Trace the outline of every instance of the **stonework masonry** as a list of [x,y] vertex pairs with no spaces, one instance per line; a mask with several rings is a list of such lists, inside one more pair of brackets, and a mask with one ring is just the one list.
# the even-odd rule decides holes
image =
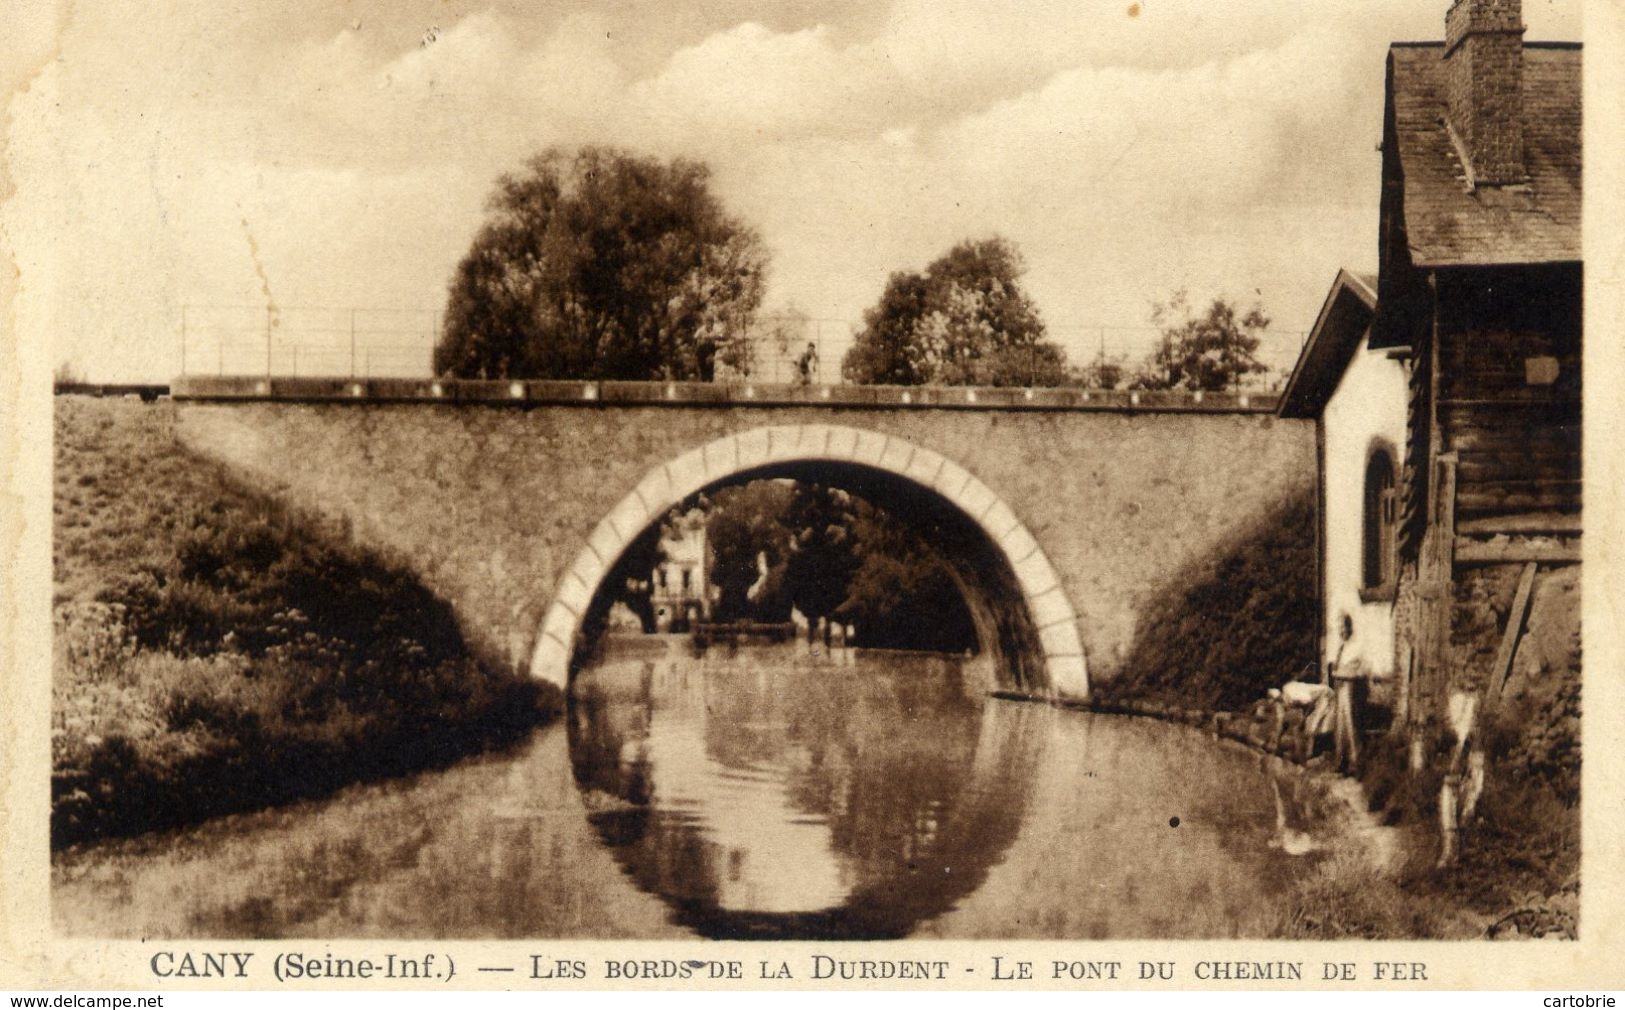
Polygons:
[[[974,506],[1027,593],[1049,658],[1082,652],[1076,673],[1101,681],[1115,674],[1133,638],[1137,608],[1195,563],[1232,542],[1271,507],[1314,486],[1314,428],[1258,410],[1051,410],[795,405],[720,408],[707,404],[536,404],[392,402],[247,398],[229,402],[192,399],[178,389],[176,432],[184,445],[226,464],[248,482],[351,530],[358,540],[403,560],[456,608],[473,642],[488,656],[526,671],[540,652],[544,622],[569,630],[553,603],[560,591],[581,595],[571,575],[593,540],[624,543],[636,530],[619,531],[672,504],[634,493],[663,482],[674,464],[698,450],[709,481],[748,470],[748,460],[706,462],[707,446],[771,444],[761,429],[853,428],[874,445],[875,468],[927,486],[951,465],[970,476],[960,497],[987,494],[992,501]],[[1040,592],[1049,567],[1059,592]],[[627,514],[627,501],[640,501],[643,518]]]
[[1522,93],[1523,27],[1519,0],[1457,0],[1447,13],[1446,34],[1447,92],[1450,124],[1464,146],[1472,178],[1477,183],[1494,185],[1521,182],[1525,179]]

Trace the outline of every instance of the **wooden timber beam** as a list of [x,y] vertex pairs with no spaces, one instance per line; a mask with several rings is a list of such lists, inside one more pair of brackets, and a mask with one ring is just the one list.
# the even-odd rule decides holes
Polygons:
[[1536,563],[1532,561],[1525,564],[1514,598],[1500,646],[1494,660],[1485,696],[1486,706],[1492,709],[1498,704],[1530,607],[1534,579],[1537,567]]
[[1457,537],[1455,545],[1455,562],[1460,565],[1472,564],[1543,563],[1577,563],[1581,561],[1581,549],[1579,543],[1536,543],[1519,541],[1481,542],[1464,537]]

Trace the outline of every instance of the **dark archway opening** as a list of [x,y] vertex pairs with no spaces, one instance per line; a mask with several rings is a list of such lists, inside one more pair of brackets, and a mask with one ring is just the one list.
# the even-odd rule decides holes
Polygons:
[[746,470],[701,488],[645,529],[609,568],[584,615],[571,659],[572,676],[599,656],[608,636],[657,632],[691,632],[697,616],[704,624],[793,624],[796,634],[835,637],[855,647],[928,651],[982,656],[997,686],[1018,690],[1041,689],[1044,657],[1039,637],[1009,560],[977,522],[935,491],[885,470],[841,462],[803,461]]

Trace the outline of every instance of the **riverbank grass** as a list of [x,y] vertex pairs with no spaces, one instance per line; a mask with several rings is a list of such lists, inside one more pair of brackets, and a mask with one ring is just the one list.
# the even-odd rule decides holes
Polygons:
[[342,785],[448,763],[466,754],[516,740],[558,706],[539,684],[485,667],[470,654],[449,606],[425,589],[409,571],[239,485],[217,465],[188,452],[174,441],[170,405],[59,396],[55,411],[54,595],[52,844],[59,847],[107,835],[129,835],[330,792]]

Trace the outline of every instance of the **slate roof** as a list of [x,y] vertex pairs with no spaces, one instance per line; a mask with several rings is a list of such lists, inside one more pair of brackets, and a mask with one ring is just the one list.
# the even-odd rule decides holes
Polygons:
[[1377,303],[1377,276],[1340,270],[1323,305],[1279,401],[1278,414],[1283,417],[1310,418],[1318,416],[1335,391],[1345,369],[1372,321]]
[[1446,110],[1444,47],[1442,43],[1397,43],[1390,48],[1389,100],[1404,180],[1403,201],[1406,232],[1413,262],[1420,267],[1435,267],[1564,262],[1581,260],[1581,52],[1578,43],[1525,43],[1523,57],[1524,138],[1528,185],[1467,189],[1465,170],[1443,122]]

